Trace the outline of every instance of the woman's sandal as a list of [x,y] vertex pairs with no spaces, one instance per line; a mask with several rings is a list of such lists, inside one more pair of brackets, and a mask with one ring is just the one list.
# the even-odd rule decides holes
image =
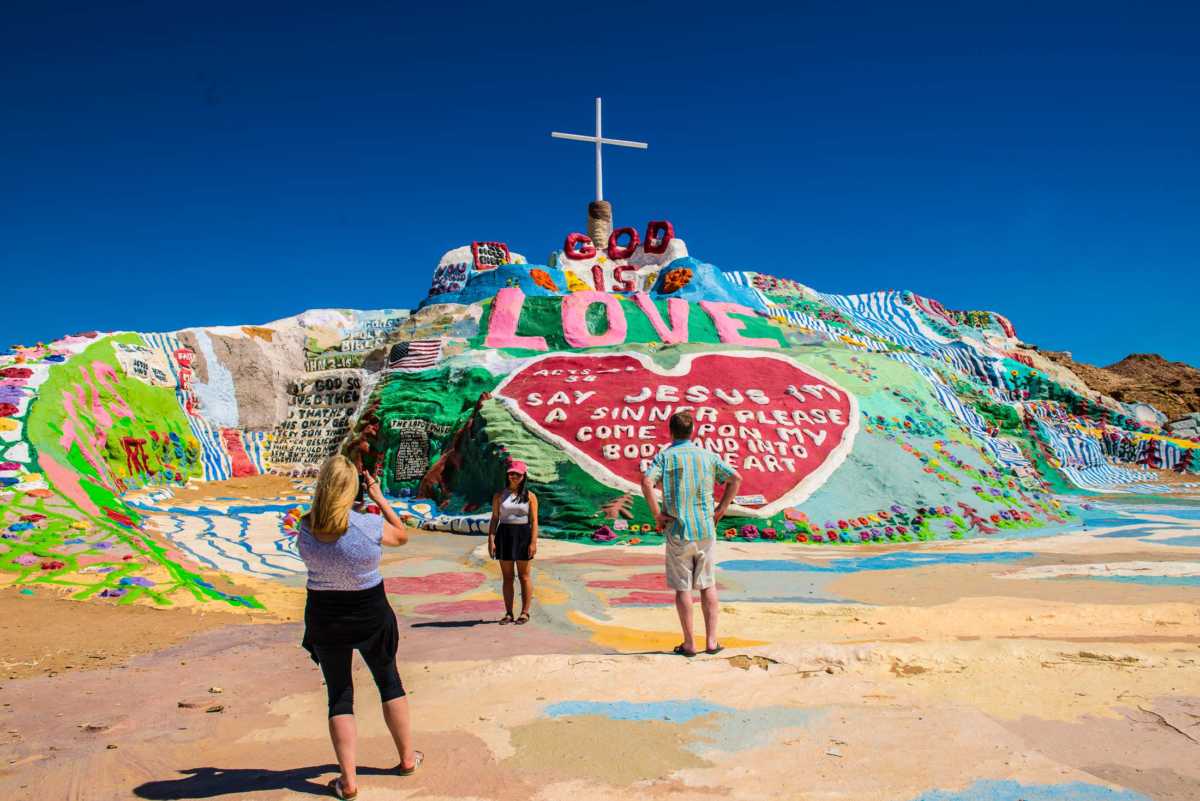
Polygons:
[[423,752],[419,751],[414,751],[414,763],[412,767],[408,768],[399,767],[397,771],[398,775],[403,776],[411,776],[420,767],[423,761]]
[[327,787],[335,797],[349,801],[357,798],[357,790],[352,794],[348,794],[342,789],[341,778],[337,777],[328,782]]
[[514,623],[514,619],[512,613],[506,613],[506,615],[499,621],[499,625],[509,625]]
[[524,612],[516,619],[515,623],[518,625],[524,625],[530,620],[530,616],[528,612]]
[[696,651],[686,649],[683,644],[679,644],[674,648],[673,653],[676,655],[680,655],[690,658],[696,656]]

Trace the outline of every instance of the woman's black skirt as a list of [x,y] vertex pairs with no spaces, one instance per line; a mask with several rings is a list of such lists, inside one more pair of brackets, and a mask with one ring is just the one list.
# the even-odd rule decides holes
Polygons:
[[496,559],[504,561],[524,561],[530,559],[529,550],[532,538],[531,524],[514,524],[500,523],[497,528],[496,541]]
[[305,610],[305,632],[302,645],[317,662],[316,647],[357,649],[368,662],[375,657],[384,663],[395,657],[398,646],[399,636],[396,618],[381,582],[370,589],[358,591],[321,591],[308,589]]

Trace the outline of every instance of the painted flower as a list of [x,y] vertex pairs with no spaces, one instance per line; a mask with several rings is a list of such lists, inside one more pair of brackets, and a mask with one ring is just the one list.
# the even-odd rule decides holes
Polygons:
[[691,281],[693,277],[692,271],[688,268],[678,268],[667,271],[662,278],[662,291],[667,294],[675,292],[687,286]]
[[778,535],[777,530],[773,528],[767,528],[762,531],[762,535],[764,539],[773,540],[778,540]]
[[753,540],[759,538],[759,531],[756,525],[752,524],[745,524],[741,530],[741,535],[748,540]]
[[726,529],[723,533],[725,538],[731,539],[737,536],[737,529],[735,528],[731,527]]
[[628,545],[636,545],[641,543],[641,537],[633,537],[628,540]]
[[803,533],[797,533],[795,536],[795,541],[802,543],[808,542],[808,537]]
[[544,270],[537,268],[530,270],[530,276],[535,284],[549,291],[557,292],[559,289],[550,274]]

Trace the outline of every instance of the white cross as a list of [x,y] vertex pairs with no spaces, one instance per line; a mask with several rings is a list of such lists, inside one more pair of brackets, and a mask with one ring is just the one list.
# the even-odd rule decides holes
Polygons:
[[579,141],[591,142],[595,143],[596,201],[603,201],[602,150],[602,145],[612,145],[643,149],[648,149],[648,143],[607,138],[602,138],[601,113],[601,98],[597,97],[595,101],[596,123],[594,136],[579,135],[556,132],[550,133],[553,138],[567,139]]

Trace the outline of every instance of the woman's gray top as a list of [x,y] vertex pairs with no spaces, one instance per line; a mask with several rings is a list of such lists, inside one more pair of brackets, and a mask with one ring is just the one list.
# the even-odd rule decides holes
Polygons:
[[347,531],[335,541],[323,542],[314,537],[309,528],[307,520],[302,519],[297,536],[298,551],[308,570],[307,588],[314,590],[356,591],[372,588],[383,580],[379,568],[382,551],[383,518],[378,515],[363,514],[350,511]]

